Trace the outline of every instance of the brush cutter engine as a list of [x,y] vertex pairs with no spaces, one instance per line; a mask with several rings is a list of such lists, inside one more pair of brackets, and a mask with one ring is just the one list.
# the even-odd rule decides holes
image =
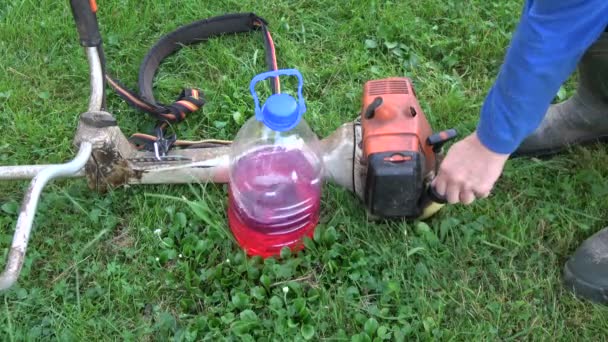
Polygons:
[[456,137],[456,132],[452,129],[434,134],[428,121],[416,97],[415,89],[410,79],[405,77],[395,77],[369,81],[364,85],[361,117],[362,131],[362,141],[361,145],[362,153],[361,162],[364,173],[359,176],[365,179],[363,199],[368,210],[374,216],[392,218],[392,217],[413,219],[420,217],[427,204],[428,192],[433,196],[433,201],[439,201],[428,185],[435,175],[439,160],[437,155],[444,143]]

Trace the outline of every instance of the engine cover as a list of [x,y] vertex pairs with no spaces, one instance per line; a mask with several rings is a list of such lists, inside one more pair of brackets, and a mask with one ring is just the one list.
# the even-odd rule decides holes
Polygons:
[[421,211],[421,199],[425,190],[425,180],[428,174],[435,171],[435,155],[432,144],[426,142],[432,134],[432,130],[416,98],[415,91],[409,78],[389,78],[369,81],[364,85],[363,106],[361,114],[363,162],[366,170],[365,179],[364,201],[370,214],[381,217],[394,217],[413,218],[419,216]]
[[414,218],[420,216],[420,194],[425,190],[423,172],[424,156],[417,152],[403,151],[401,152],[392,152],[376,153],[370,156],[368,160],[366,180],[365,202],[371,214],[382,217],[397,217]]

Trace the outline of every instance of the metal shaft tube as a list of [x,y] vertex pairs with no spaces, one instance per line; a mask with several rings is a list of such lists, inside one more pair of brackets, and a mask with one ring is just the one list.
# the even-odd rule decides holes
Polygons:
[[[9,288],[17,281],[22,268],[39,199],[43,189],[50,180],[58,178],[73,177],[83,175],[85,165],[91,156],[93,147],[90,142],[82,141],[80,145],[78,154],[73,160],[65,164],[17,166],[0,167],[0,179],[26,179],[33,178],[23,200],[4,271],[0,275],[0,292]],[[86,53],[89,64],[91,92],[88,111],[99,111],[102,105],[103,97],[103,72],[97,47],[86,47]]]
[[85,142],[81,144],[80,149],[76,157],[70,162],[46,167],[35,176],[26,192],[17,222],[15,231],[5,270],[0,275],[0,291],[10,288],[16,281],[22,268],[33,222],[35,214],[41,193],[45,185],[53,179],[72,176],[82,169],[90,157],[92,150],[92,144]]
[[[53,166],[53,164],[49,164],[47,165],[34,165],[12,166],[6,166],[0,167],[0,181],[7,180],[26,180],[34,178],[38,173],[47,168]],[[79,170],[79,171],[67,177],[82,177],[85,175],[84,170]]]
[[[90,74],[90,82],[91,90],[88,108],[89,111],[100,111],[103,99],[103,75],[100,58],[96,47],[86,47],[86,53],[89,64]],[[0,181],[7,180],[21,180],[32,179],[43,170],[54,165],[52,164],[48,164],[46,165],[29,165],[7,166],[0,166]],[[80,170],[72,174],[68,177],[81,177],[85,175],[84,170]]]
[[90,112],[99,111],[102,106],[104,91],[104,78],[103,71],[100,58],[97,47],[86,47],[86,53],[89,65],[90,75],[90,86],[91,88],[88,111]]

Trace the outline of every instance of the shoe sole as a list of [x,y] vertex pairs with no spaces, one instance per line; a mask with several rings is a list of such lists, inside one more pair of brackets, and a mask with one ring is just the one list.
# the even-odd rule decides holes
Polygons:
[[515,152],[511,154],[510,159],[526,157],[545,158],[554,156],[563,152],[572,147],[577,146],[587,146],[594,145],[600,143],[608,143],[608,135],[603,135],[598,137],[587,139],[583,139],[570,143],[565,146],[551,148],[541,149],[533,151],[527,152]]
[[564,281],[566,288],[572,292],[578,297],[584,298],[598,304],[608,304],[608,288],[604,288],[593,285],[577,277],[570,269],[569,263],[566,263],[564,270]]

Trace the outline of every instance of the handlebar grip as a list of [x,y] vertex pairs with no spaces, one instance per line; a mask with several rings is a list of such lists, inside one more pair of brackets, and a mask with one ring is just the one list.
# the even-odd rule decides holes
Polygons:
[[99,29],[96,15],[97,7],[95,0],[70,0],[71,9],[80,38],[80,44],[84,47],[93,47],[101,45],[101,36]]
[[434,186],[431,185],[428,187],[427,194],[428,197],[431,201],[442,204],[446,204],[448,202],[447,201],[446,197],[443,196],[438,193],[434,187]]

